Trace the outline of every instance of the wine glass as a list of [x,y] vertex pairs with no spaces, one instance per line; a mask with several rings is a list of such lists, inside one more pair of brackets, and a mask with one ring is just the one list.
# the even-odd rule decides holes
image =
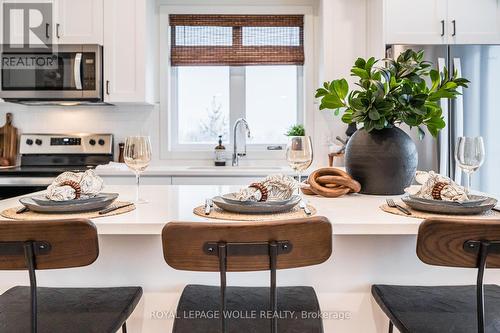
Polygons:
[[485,151],[483,138],[479,136],[477,137],[458,137],[455,153],[455,159],[459,167],[466,175],[466,180],[465,189],[467,194],[469,194],[471,183],[471,174],[478,170],[483,163],[485,158]]
[[[289,139],[286,150],[286,158],[289,165],[297,174],[297,178],[300,184],[301,180],[301,173],[307,169],[312,163],[313,159],[313,151],[311,138],[308,136],[290,136]],[[299,187],[299,195],[300,193],[300,185]]]
[[139,194],[140,178],[140,173],[144,171],[148,166],[150,162],[151,158],[151,145],[149,136],[131,136],[126,138],[124,152],[124,159],[125,163],[130,169],[134,171],[136,178],[136,198],[135,203],[138,204],[147,203],[147,201],[140,198]]

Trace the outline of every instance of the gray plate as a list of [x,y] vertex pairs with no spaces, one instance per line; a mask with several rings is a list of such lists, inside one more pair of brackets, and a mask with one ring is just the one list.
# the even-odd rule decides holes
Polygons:
[[37,204],[32,198],[28,197],[21,198],[20,202],[30,210],[34,212],[45,213],[71,213],[91,211],[96,211],[101,210],[107,207],[115,201],[116,197],[115,196],[111,196],[106,199],[98,201],[93,201],[82,203],[74,202],[78,200],[64,201],[65,204],[50,206]]
[[437,200],[421,198],[420,197],[413,195],[408,196],[411,200],[423,202],[423,203],[438,204],[453,206],[468,206],[466,207],[475,206],[479,206],[489,198],[485,196],[474,195],[470,195],[470,200],[463,202],[456,202]]
[[69,201],[54,201],[50,200],[43,194],[36,195],[31,197],[34,202],[41,206],[55,206],[68,205],[68,203],[76,204],[80,204],[92,202],[96,202],[100,201],[109,200],[113,198],[115,199],[118,197],[118,193],[100,193],[94,197],[81,199],[77,199]]
[[295,194],[290,201],[284,204],[279,205],[275,204],[271,204],[264,202],[255,202],[252,204],[232,203],[225,201],[222,197],[218,196],[214,197],[213,200],[214,204],[220,208],[227,211],[239,213],[260,214],[269,214],[274,213],[285,212],[290,210],[294,208],[300,201],[301,197]]
[[[250,205],[262,204],[262,202],[250,201],[242,201],[235,199],[235,194],[237,193],[229,193],[221,196],[222,199],[227,202],[231,204]],[[265,202],[266,204],[271,205],[283,205],[288,203],[296,199],[294,198],[298,195],[291,195],[293,196],[288,199],[284,200],[269,200]]]
[[403,202],[413,209],[421,211],[450,215],[474,215],[483,213],[488,211],[497,205],[497,200],[493,198],[488,198],[479,205],[474,206],[452,205],[447,204],[443,204],[443,201],[432,202],[428,203],[420,201],[415,200],[409,197],[403,197],[402,200]]

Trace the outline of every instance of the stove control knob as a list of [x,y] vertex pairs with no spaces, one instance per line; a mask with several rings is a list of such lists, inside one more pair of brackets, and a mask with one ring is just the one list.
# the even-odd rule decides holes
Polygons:
[[35,141],[36,145],[40,145],[38,146],[42,145],[42,140],[40,139],[36,139]]
[[97,142],[93,139],[90,139],[89,142],[90,145],[94,146],[96,143]]
[[105,140],[103,139],[99,139],[98,144],[99,142],[99,145],[103,146],[105,144]]
[[27,139],[26,142],[27,145],[32,145],[33,144],[33,140],[31,139]]

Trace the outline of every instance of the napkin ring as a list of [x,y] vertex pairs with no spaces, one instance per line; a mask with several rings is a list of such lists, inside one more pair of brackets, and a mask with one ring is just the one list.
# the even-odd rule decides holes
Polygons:
[[72,187],[75,191],[75,199],[76,199],[80,198],[81,192],[81,188],[80,184],[75,181],[70,180],[66,180],[59,185],[62,186],[68,186]]
[[445,186],[449,185],[448,184],[443,182],[437,182],[432,189],[432,197],[436,200],[442,200],[442,198],[441,193]]
[[261,197],[259,201],[262,202],[267,201],[268,197],[268,190],[263,184],[259,183],[253,183],[248,187],[252,188],[256,188],[261,194]]

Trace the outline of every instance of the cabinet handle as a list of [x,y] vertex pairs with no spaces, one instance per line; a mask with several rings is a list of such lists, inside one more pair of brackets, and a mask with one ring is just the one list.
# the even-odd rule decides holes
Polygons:
[[106,80],[106,94],[109,95],[110,95],[109,88],[109,80]]
[[59,40],[60,36],[59,31],[60,25],[58,22],[56,25],[56,36]]
[[453,28],[452,32],[452,36],[455,36],[456,34],[456,21],[454,20],[452,20],[452,26]]
[[444,36],[445,34],[445,21],[443,20],[441,20],[441,36]]
[[48,23],[46,23],[46,28],[45,30],[46,34],[46,38],[48,39],[50,38],[49,31],[50,24]]

